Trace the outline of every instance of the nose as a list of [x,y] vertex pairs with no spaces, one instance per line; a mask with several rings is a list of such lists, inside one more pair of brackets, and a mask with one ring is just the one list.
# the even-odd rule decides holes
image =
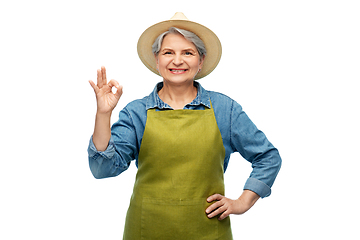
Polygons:
[[183,60],[181,54],[175,54],[173,60],[173,64],[179,66],[177,65],[181,65],[183,62]]

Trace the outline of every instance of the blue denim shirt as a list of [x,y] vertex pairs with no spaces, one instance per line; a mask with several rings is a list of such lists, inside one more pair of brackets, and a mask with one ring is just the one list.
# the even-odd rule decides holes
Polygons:
[[[252,163],[253,169],[243,188],[253,191],[263,198],[271,195],[271,188],[280,169],[281,165],[281,158],[276,148],[269,142],[264,133],[259,130],[248,117],[239,104],[227,96],[220,93],[205,90],[198,82],[193,82],[198,90],[197,97],[190,103],[185,106],[184,109],[199,110],[210,108],[210,98],[214,110],[215,116],[222,138],[226,153],[224,161],[224,171],[226,171],[231,154],[238,151],[246,160]],[[140,99],[130,102],[119,114],[119,119],[111,128],[111,137],[107,149],[102,152],[97,150],[94,145],[91,137],[88,149],[89,163],[91,171],[95,178],[104,178],[117,176],[128,168],[132,160],[136,160],[135,163],[137,167],[139,152],[146,123],[148,109],[155,108],[160,111],[172,109],[169,105],[163,102],[158,96],[158,92],[162,87],[164,83],[160,82],[156,86],[150,95]]]

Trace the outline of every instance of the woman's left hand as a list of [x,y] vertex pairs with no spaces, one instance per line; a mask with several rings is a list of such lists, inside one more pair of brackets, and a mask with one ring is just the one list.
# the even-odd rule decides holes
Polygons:
[[217,201],[211,205],[206,209],[206,213],[208,218],[212,218],[218,215],[220,215],[218,219],[223,220],[231,214],[242,214],[249,210],[255,203],[259,199],[259,195],[249,190],[244,190],[243,194],[239,198],[235,200],[230,199],[220,194],[215,194],[207,198],[207,202]]

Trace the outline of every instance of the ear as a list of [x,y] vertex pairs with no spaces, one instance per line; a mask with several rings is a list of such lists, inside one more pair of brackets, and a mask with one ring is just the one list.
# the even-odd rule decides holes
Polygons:
[[205,59],[205,55],[204,55],[200,58],[199,68],[200,70],[203,66],[204,60]]
[[156,63],[156,68],[159,72],[158,68],[159,70],[159,67],[158,58],[156,54],[154,54],[155,59]]

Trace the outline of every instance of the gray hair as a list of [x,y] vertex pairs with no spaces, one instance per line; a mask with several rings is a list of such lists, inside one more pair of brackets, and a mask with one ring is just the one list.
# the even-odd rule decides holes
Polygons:
[[205,46],[203,42],[197,35],[192,32],[174,27],[170,27],[169,30],[159,35],[152,46],[152,51],[157,57],[161,48],[162,42],[164,38],[166,35],[171,33],[176,34],[181,34],[184,38],[193,43],[196,47],[201,58],[206,55],[206,50]]

